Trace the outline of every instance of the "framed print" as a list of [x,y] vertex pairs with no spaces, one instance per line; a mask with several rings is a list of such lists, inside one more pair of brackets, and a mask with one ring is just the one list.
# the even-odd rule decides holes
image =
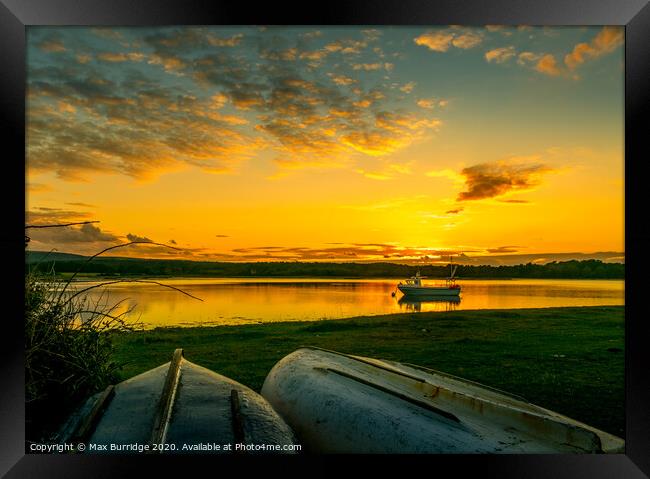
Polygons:
[[5,337],[2,468],[11,477],[32,476],[46,469],[54,477],[125,474],[144,464],[155,469],[201,462],[208,467],[321,463],[343,454],[346,460],[441,467],[511,477],[645,477],[650,469],[646,326],[640,298],[648,247],[642,184],[647,168],[642,122],[647,113],[649,7],[645,1],[497,2],[329,2],[313,13],[275,6],[254,7],[223,2],[2,1],[2,105],[10,180],[3,190],[7,212],[2,240],[12,260],[4,291],[10,310]]

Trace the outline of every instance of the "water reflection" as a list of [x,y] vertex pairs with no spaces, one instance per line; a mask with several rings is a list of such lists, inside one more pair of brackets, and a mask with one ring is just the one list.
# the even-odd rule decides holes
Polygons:
[[460,296],[420,296],[416,297],[404,296],[400,297],[397,302],[401,309],[407,312],[438,311],[452,311],[457,309],[461,301]]
[[[531,308],[562,306],[588,306],[624,304],[624,282],[609,280],[481,280],[463,281],[462,302],[457,298],[397,298],[391,296],[398,281],[394,279],[266,279],[206,278],[202,279],[174,278],[159,281],[181,289],[204,300],[199,301],[159,285],[140,283],[117,284],[91,290],[90,300],[112,304],[122,301],[113,314],[118,314],[134,309],[126,315],[131,319],[144,322],[147,327],[164,326],[187,326],[255,323],[281,321],[306,321],[405,312],[449,311],[454,309]],[[95,282],[87,282],[74,285],[79,288],[91,286]]]

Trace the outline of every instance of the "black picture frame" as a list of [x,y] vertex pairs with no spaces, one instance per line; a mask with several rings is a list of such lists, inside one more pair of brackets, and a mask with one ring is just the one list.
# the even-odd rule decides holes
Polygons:
[[7,177],[1,191],[4,206],[0,242],[9,266],[3,287],[4,327],[0,382],[0,418],[2,442],[0,446],[0,471],[10,477],[121,477],[131,474],[154,474],[156,470],[170,473],[176,470],[197,474],[199,466],[213,471],[223,463],[235,461],[238,466],[281,467],[283,473],[296,466],[295,472],[306,471],[316,461],[318,473],[338,473],[336,463],[321,457],[293,458],[264,457],[254,461],[246,458],[59,455],[25,455],[24,425],[24,348],[21,316],[23,292],[20,275],[24,273],[22,229],[25,223],[24,184],[24,167],[18,164],[25,154],[25,27],[29,25],[290,25],[399,25],[487,24],[534,25],[624,25],[626,33],[625,52],[625,102],[626,292],[626,455],[514,455],[495,456],[473,455],[398,456],[363,458],[365,468],[399,465],[403,473],[421,467],[433,474],[444,470],[502,477],[647,477],[650,473],[650,384],[648,370],[650,351],[646,343],[650,336],[642,297],[643,273],[647,271],[650,230],[644,200],[649,158],[645,129],[650,101],[650,7],[647,0],[468,0],[424,1],[420,0],[330,1],[308,5],[190,0],[0,0],[0,120],[6,137],[2,150]]

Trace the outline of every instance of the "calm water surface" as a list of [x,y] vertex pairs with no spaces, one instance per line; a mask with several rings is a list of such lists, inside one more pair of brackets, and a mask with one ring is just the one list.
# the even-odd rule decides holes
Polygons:
[[[109,306],[122,301],[116,311],[120,312],[133,307],[130,318],[142,322],[145,327],[170,326],[225,325],[273,322],[335,319],[356,316],[408,312],[444,311],[474,309],[529,308],[571,306],[624,305],[624,280],[470,280],[460,281],[462,288],[460,300],[411,300],[403,297],[399,291],[392,298],[398,279],[351,280],[331,279],[178,279],[158,280],[159,282],[179,288],[204,300],[199,301],[159,285],[140,283],[122,283],[94,289],[89,293],[92,300]],[[97,283],[79,282],[77,288],[90,286]]]

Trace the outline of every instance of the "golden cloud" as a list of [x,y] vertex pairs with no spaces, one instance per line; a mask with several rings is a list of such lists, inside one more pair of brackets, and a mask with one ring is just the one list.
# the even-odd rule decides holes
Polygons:
[[210,107],[216,109],[220,109],[226,104],[228,100],[228,96],[222,93],[218,93],[210,97],[211,103],[210,102]]
[[380,63],[374,63],[372,64],[353,64],[352,66],[353,70],[360,70],[362,69],[368,71],[377,70],[381,69],[383,65]]
[[298,48],[290,48],[285,50],[280,51],[262,50],[260,53],[260,57],[266,59],[273,61],[294,61],[298,56]]
[[538,71],[545,74],[553,76],[557,76],[561,73],[559,69],[554,55],[550,54],[546,54],[541,57],[537,63],[534,68]]
[[434,51],[441,52],[447,52],[451,46],[462,49],[467,49],[474,48],[482,42],[483,38],[480,33],[473,31],[463,31],[456,28],[452,28],[440,31],[430,31],[420,35],[413,40],[418,45],[425,46]]
[[539,61],[539,59],[543,56],[542,54],[527,51],[520,53],[518,56],[517,63],[520,65],[525,65]]
[[335,84],[345,86],[357,83],[357,80],[351,78],[344,75],[335,75],[330,73],[329,75]]
[[359,131],[354,131],[344,135],[341,139],[344,144],[362,153],[372,156],[384,156],[409,145],[414,141],[423,137],[427,131],[436,129],[443,123],[437,119],[424,119],[418,118],[411,114],[398,114],[386,112],[381,112],[376,115],[375,127]]
[[594,38],[590,43],[580,43],[575,46],[572,52],[565,56],[564,61],[568,68],[572,70],[576,68],[587,60],[596,58],[600,56],[611,52],[623,43],[624,39],[624,32],[622,27],[609,26],[605,26]]
[[299,54],[299,58],[314,61],[319,61],[323,59],[327,56],[329,52],[326,50],[317,50],[313,51],[304,51]]
[[434,109],[436,104],[436,103],[435,99],[421,99],[416,102],[416,104],[420,107],[426,109]]
[[243,38],[243,34],[240,33],[228,38],[222,38],[209,34],[207,36],[207,40],[210,45],[214,46],[225,47],[223,46],[231,47],[238,46]]
[[[170,98],[166,96],[142,95],[136,98],[106,97],[97,90],[96,97],[90,96],[85,99],[69,96],[59,102],[59,107],[54,111],[41,96],[30,102],[28,109],[27,128],[29,135],[27,150],[32,171],[56,171],[61,178],[77,180],[87,173],[117,171],[139,178],[146,178],[163,171],[176,169],[183,163],[201,167],[211,171],[228,171],[238,162],[249,158],[263,146],[262,140],[232,129],[233,125],[244,125],[248,120],[232,115],[223,115],[210,108],[210,103],[202,104],[194,97]],[[83,121],[92,114],[93,122]],[[76,115],[66,114],[76,111]]]
[[452,41],[453,46],[463,49],[469,49],[474,47],[478,45],[482,42],[482,36],[476,33],[471,32],[469,33],[465,33],[454,37]]
[[[273,42],[244,41],[241,34],[222,39],[206,28],[171,28],[147,33],[142,39],[129,43],[115,30],[103,29],[99,34],[132,51],[93,51],[89,44],[83,44],[83,66],[76,61],[38,70],[29,78],[27,118],[29,166],[36,172],[53,172],[67,180],[81,180],[93,173],[117,172],[141,179],[192,165],[213,172],[229,172],[267,147],[277,154],[275,164],[289,168],[350,164],[362,154],[374,157],[385,156],[422,138],[441,124],[440,120],[430,118],[421,111],[403,114],[394,106],[400,94],[414,91],[414,81],[395,87],[374,83],[372,89],[365,88],[362,80],[376,71],[390,70],[394,65],[383,60],[384,52],[376,53],[382,60],[346,61],[333,73],[288,64],[287,60],[303,59],[314,62],[330,54],[350,55],[360,52],[380,36],[376,31],[365,31],[363,40],[341,39],[320,49],[304,48],[304,37],[291,46],[291,39],[275,37]],[[460,31],[453,31],[458,45],[468,46],[473,40]],[[242,55],[251,48],[263,61],[251,62],[250,55]],[[381,165],[364,165],[369,172],[383,172]],[[161,82],[162,69],[184,78],[167,77]],[[140,62],[162,66],[160,70],[128,62]],[[191,81],[196,88],[188,90]]]
[[342,39],[325,45],[324,49],[329,53],[339,52],[343,54],[356,54],[360,53],[364,48],[368,46],[368,42],[350,39]]
[[401,114],[389,112],[379,112],[376,117],[376,126],[382,129],[401,134],[405,132],[405,130],[414,130],[421,131],[425,129],[435,129],[442,125],[442,121],[438,119],[429,119],[416,117],[414,114]]
[[362,153],[372,156],[381,156],[392,152],[399,148],[402,144],[401,140],[394,138],[385,136],[382,132],[376,131],[362,131],[358,132],[352,132],[346,135],[341,138],[342,143]]
[[414,42],[418,45],[425,46],[434,51],[441,52],[445,52],[449,49],[454,36],[453,34],[446,32],[431,32],[422,34],[414,39]]
[[354,106],[360,108],[368,108],[372,103],[372,101],[368,99],[365,99],[361,100],[354,102],[353,103]]
[[175,72],[181,69],[185,68],[186,64],[182,59],[177,57],[157,54],[152,54],[148,63],[163,66],[164,70],[168,72]]
[[514,46],[509,46],[507,47],[497,48],[489,51],[485,53],[485,57],[488,62],[504,63],[511,58],[516,54]]
[[400,91],[401,91],[405,93],[411,93],[417,84],[414,82],[409,82],[400,87]]
[[142,53],[135,52],[123,53],[113,53],[107,52],[96,55],[98,59],[109,62],[123,62],[130,61],[137,62],[142,61],[146,56]]

